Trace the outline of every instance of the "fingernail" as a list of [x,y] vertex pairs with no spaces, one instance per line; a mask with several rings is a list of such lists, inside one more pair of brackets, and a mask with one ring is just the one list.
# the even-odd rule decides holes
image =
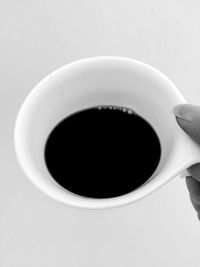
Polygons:
[[189,104],[177,104],[173,109],[173,111],[174,115],[180,118],[191,122],[197,119],[200,119],[200,106]]

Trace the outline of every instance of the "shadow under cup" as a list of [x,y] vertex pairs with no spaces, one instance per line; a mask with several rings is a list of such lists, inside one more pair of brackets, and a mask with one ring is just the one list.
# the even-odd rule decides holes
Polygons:
[[[163,168],[169,159],[173,144],[173,134],[170,130],[171,120],[172,115],[166,111],[175,105],[173,101],[172,92],[167,88],[169,85],[163,76],[153,69],[142,63],[127,59],[120,59],[114,58],[106,59],[102,58],[97,60],[93,59],[83,60],[78,61],[65,66],[55,71],[39,83],[29,95],[21,108],[17,123],[18,131],[17,153],[24,170],[33,183],[45,193],[57,200],[66,203],[76,206],[89,207],[101,207],[100,201],[104,207],[106,203],[110,206],[118,205],[124,196],[119,196],[106,200],[102,199],[94,200],[77,195],[60,186],[51,175],[45,163],[44,152],[45,146],[50,133],[60,122],[70,115],[78,111],[98,106],[115,106],[124,107],[131,109],[148,122],[154,129],[159,139],[161,147],[161,154],[159,163],[153,173],[143,185],[134,191],[127,193],[127,195],[137,194],[140,189],[145,187],[149,182],[153,181]],[[134,175],[134,167],[133,165],[132,179],[137,179]],[[80,170],[80,179],[84,179]],[[117,203],[112,202],[115,198]]]

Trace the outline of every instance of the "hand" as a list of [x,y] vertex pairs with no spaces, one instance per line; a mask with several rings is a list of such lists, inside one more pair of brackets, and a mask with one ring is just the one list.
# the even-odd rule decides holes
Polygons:
[[[179,126],[194,140],[200,145],[200,106],[188,104],[179,104],[173,108],[173,112],[176,117],[176,120]],[[187,170],[191,176],[186,176],[186,184],[189,191],[190,199],[194,208],[197,212],[199,220],[200,220],[200,162],[189,167]]]

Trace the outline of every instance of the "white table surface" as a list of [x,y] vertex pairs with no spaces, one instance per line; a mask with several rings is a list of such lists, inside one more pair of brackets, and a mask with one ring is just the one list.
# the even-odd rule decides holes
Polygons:
[[79,267],[122,267],[136,266],[141,267],[174,267],[200,266],[200,224],[190,201],[184,179],[176,178],[153,194],[138,202],[121,208],[100,211],[76,209],[56,202],[42,193],[30,183],[20,168],[15,156],[13,144],[13,129],[17,113],[25,97],[44,76],[59,67],[74,60],[90,56],[107,55],[125,56],[141,60],[159,69],[173,80],[188,102],[200,105],[200,2],[196,0],[191,1],[187,0],[91,0],[47,0],[22,1],[1,0],[0,6],[0,142],[0,267],[33,267],[37,266],[48,267],[60,266]]

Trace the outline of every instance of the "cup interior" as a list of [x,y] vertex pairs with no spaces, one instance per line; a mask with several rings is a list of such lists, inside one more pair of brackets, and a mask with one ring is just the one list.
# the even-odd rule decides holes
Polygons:
[[[15,135],[15,144],[18,157],[24,170],[31,180],[39,187],[48,194],[58,199],[80,198],[84,199],[84,197],[77,196],[63,188],[52,178],[47,169],[44,158],[44,150],[46,141],[51,131],[58,123],[69,115],[80,110],[95,106],[104,105],[114,105],[131,108],[139,115],[149,122],[157,134],[159,138],[161,146],[161,159],[155,171],[146,183],[155,178],[160,172],[170,157],[174,142],[174,138],[172,114],[172,108],[178,102],[174,97],[173,84],[162,74],[153,68],[143,63],[129,59],[106,57],[81,60],[67,65],[57,70],[48,76],[38,84],[26,99],[19,113],[16,124]],[[136,194],[136,190],[128,194]]]

